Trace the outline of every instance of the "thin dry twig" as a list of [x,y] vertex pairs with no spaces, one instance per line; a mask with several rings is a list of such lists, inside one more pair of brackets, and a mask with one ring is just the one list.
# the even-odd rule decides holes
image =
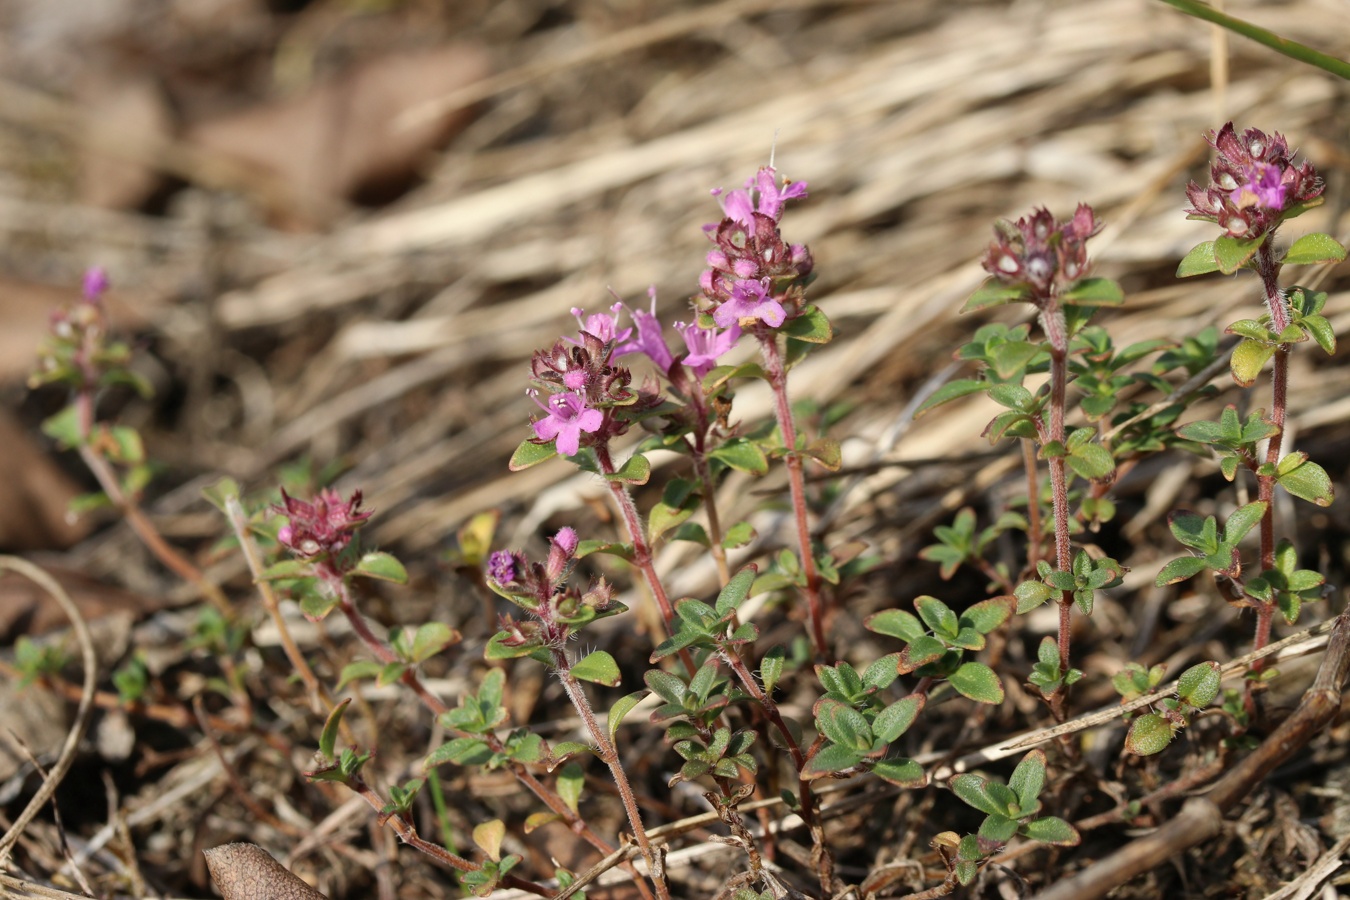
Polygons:
[[45,777],[41,786],[11,827],[0,840],[0,865],[7,860],[11,848],[40,809],[51,799],[73,763],[79,744],[87,729],[92,714],[97,675],[97,658],[89,630],[78,608],[58,582],[43,570],[29,562],[18,557],[0,556],[0,570],[8,569],[34,582],[55,599],[70,620],[81,650],[84,671],[82,692],[75,718],[57,760]]

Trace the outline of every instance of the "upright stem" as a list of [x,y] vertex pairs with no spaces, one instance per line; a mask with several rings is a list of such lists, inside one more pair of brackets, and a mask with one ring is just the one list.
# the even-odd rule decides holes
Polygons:
[[786,372],[775,333],[760,331],[757,335],[765,363],[765,374],[774,396],[777,421],[785,444],[785,458],[789,479],[789,486],[796,525],[802,570],[805,580],[805,591],[810,617],[810,634],[815,655],[823,659],[827,651],[823,622],[823,606],[821,596],[821,581],[815,562],[809,527],[802,458],[796,447],[797,439],[786,384]]
[[[613,847],[590,828],[558,795],[543,784],[521,763],[513,762],[509,765],[513,775],[554,813],[558,815],[570,828],[598,850],[606,854],[613,852]],[[332,585],[339,598],[339,608],[367,649],[382,663],[395,662],[397,657],[390,647],[373,633],[365,619],[353,604],[346,584],[340,581]],[[449,707],[423,684],[415,671],[410,668],[405,670],[400,680],[417,696],[428,709],[438,716],[448,711]],[[495,753],[504,752],[505,747],[495,733],[489,731],[481,735],[472,735],[485,741]],[[458,737],[469,736],[465,733],[455,732]]]
[[[1041,313],[1041,323],[1050,347],[1050,413],[1047,443],[1058,442],[1062,449],[1065,439],[1065,418],[1068,342],[1067,327],[1062,309],[1051,298]],[[1070,519],[1067,482],[1066,458],[1062,453],[1052,457],[1049,462],[1051,482],[1055,537],[1056,569],[1065,572],[1071,571]],[[1059,602],[1058,650],[1061,673],[1067,675],[1070,669],[1071,620],[1073,593],[1067,590],[1062,592]],[[1049,699],[1052,711],[1058,719],[1062,720],[1067,685],[1062,684]]]
[[1039,481],[1034,442],[1030,439],[1024,437],[1021,441],[1023,453],[1023,459],[1028,489],[1028,543],[1027,560],[1028,572],[1035,573],[1040,558],[1042,537],[1039,498]]
[[[1288,370],[1291,345],[1283,344],[1278,346],[1273,356],[1271,421],[1276,430],[1268,442],[1265,463],[1273,468],[1280,461],[1287,412]],[[1258,251],[1255,260],[1271,319],[1271,329],[1279,335],[1291,324],[1287,301],[1278,284],[1280,269],[1272,251],[1273,235],[1269,235]],[[1274,569],[1275,538],[1274,527],[1275,509],[1274,500],[1276,477],[1272,475],[1258,475],[1258,500],[1267,503],[1260,525],[1260,558],[1262,571]],[[1268,644],[1276,604],[1271,602],[1258,604],[1253,650],[1261,650]],[[1253,706],[1251,691],[1252,682],[1247,681],[1247,705],[1250,710]],[[1252,671],[1259,672],[1264,668],[1264,658],[1253,662]]]
[[670,898],[669,889],[665,879],[663,862],[659,853],[654,851],[649,841],[633,791],[619,757],[605,730],[599,726],[582,687],[571,671],[571,660],[565,650],[554,647],[552,651],[556,671],[572,704],[578,712],[602,760],[608,767],[617,787],[640,851],[648,863],[650,876],[659,898]]
[[[647,543],[640,515],[625,485],[611,480],[607,482],[634,549],[634,563],[641,572],[659,607],[667,633],[673,628],[674,610],[654,565],[654,560],[650,545]],[[617,472],[607,445],[599,444],[593,448],[602,473],[608,475]],[[697,668],[687,650],[680,650],[679,656],[689,675],[693,675]]]
[[833,890],[833,862],[817,812],[810,781],[802,776],[808,760],[783,719],[775,701],[761,689],[753,675],[736,653],[723,649],[720,656],[731,668],[742,686],[764,711],[780,735],[791,756],[798,773],[798,789],[802,819],[810,831],[816,851],[822,890],[828,896]]

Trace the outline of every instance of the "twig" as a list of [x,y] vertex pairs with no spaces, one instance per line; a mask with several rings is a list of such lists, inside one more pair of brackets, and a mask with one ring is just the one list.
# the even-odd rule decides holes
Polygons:
[[21,558],[0,555],[0,570],[9,569],[34,582],[56,600],[71,621],[82,654],[83,668],[83,689],[75,719],[56,762],[44,779],[41,786],[11,827],[0,840],[0,864],[7,860],[11,848],[40,809],[50,800],[72,764],[79,744],[87,729],[92,712],[97,675],[97,658],[89,631],[78,608],[60,585],[43,570]]

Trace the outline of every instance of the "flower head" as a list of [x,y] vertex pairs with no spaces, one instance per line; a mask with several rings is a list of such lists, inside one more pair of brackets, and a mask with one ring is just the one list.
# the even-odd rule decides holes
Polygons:
[[1193,181],[1186,188],[1192,207],[1186,210],[1189,218],[1214,222],[1235,238],[1254,239],[1274,230],[1288,213],[1297,207],[1309,205],[1323,193],[1324,184],[1310,163],[1294,164],[1285,138],[1277,133],[1269,135],[1257,129],[1247,129],[1239,136],[1230,121],[1216,133],[1211,131],[1207,138],[1217,151],[1211,170],[1211,183],[1203,188]]
[[509,585],[517,580],[518,565],[515,555],[508,551],[494,551],[488,558],[488,574],[490,579],[499,586]]
[[295,555],[303,558],[314,559],[323,556],[335,556],[347,547],[353,535],[374,512],[369,510],[359,511],[363,493],[356,489],[345,502],[335,490],[325,488],[309,503],[291,497],[282,489],[281,494],[283,503],[272,508],[288,517],[288,524],[278,530],[277,540]]
[[563,456],[573,456],[579,451],[581,434],[599,431],[604,421],[604,415],[600,410],[588,407],[584,396],[578,392],[568,391],[549,396],[547,404],[538,401],[537,392],[531,392],[537,404],[547,413],[546,417],[531,424],[537,438],[542,441],[556,440],[556,450]]
[[1090,206],[1080,203],[1073,217],[1065,221],[1057,221],[1048,210],[1041,208],[1015,222],[1001,221],[995,225],[996,238],[991,244],[983,260],[983,267],[1006,285],[1026,285],[1034,299],[1047,299],[1058,296],[1087,275],[1089,266],[1085,242],[1100,230],[1101,225]]
[[[806,196],[806,182],[779,183],[773,167],[763,167],[742,189],[729,192],[721,199],[724,215],[722,221],[703,226],[715,246],[706,256],[707,267],[699,280],[705,297],[715,305],[714,315],[724,328],[732,320],[755,318],[776,328],[797,311],[804,282],[813,269],[813,261],[806,246],[786,244],[779,228],[785,201]],[[748,309],[747,303],[760,292],[754,285],[764,288],[764,296],[754,300],[752,306],[760,312],[719,313],[722,305],[735,302],[737,311]],[[772,305],[762,305],[766,297]]]

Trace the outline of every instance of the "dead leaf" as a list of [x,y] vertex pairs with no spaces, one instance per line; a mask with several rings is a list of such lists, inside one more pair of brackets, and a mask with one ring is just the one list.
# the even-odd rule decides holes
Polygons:
[[[473,116],[472,110],[457,110],[418,127],[402,128],[395,123],[402,112],[488,75],[488,55],[476,46],[459,44],[437,49],[389,55],[364,64],[339,77],[320,84],[296,98],[260,106],[197,125],[188,130],[187,140],[198,147],[248,163],[274,176],[278,182],[290,185],[299,198],[385,200],[413,182],[423,156],[462,129]],[[291,213],[314,205],[301,203]]]
[[[81,106],[86,110],[86,138],[81,148],[81,200],[92,206],[127,209],[136,208],[146,201],[163,179],[144,151],[135,159],[137,147],[143,147],[146,140],[168,140],[173,128],[172,117],[164,96],[153,79],[145,77],[92,77],[85,80],[80,93]],[[136,147],[130,144],[127,135],[136,135]]]
[[0,470],[11,474],[0,480],[0,549],[15,552],[68,548],[87,535],[91,527],[88,519],[68,519],[67,514],[70,502],[81,492],[75,482],[58,468],[7,410],[0,409]]
[[327,900],[324,896],[286,869],[261,847],[248,843],[232,843],[204,851],[210,873],[224,900]]

